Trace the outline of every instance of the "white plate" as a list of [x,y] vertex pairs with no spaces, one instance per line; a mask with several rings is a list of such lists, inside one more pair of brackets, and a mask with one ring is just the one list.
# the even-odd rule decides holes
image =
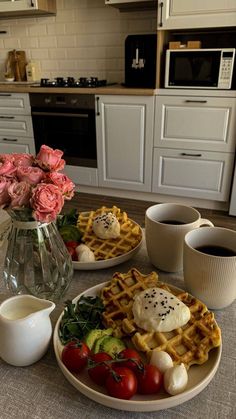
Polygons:
[[[58,364],[64,375],[71,384],[83,394],[89,398],[105,406],[120,410],[141,412],[156,411],[173,407],[178,405],[194,397],[202,391],[210,382],[213,378],[218,368],[220,361],[222,349],[222,344],[220,347],[212,349],[209,354],[209,360],[202,365],[193,365],[188,372],[188,384],[186,390],[181,394],[174,396],[170,396],[164,392],[164,391],[155,395],[136,395],[130,400],[116,399],[106,394],[106,390],[102,387],[98,386],[90,380],[86,371],[75,377],[63,364],[60,357],[63,346],[61,345],[58,333],[60,321],[63,314],[63,311],[56,324],[54,331],[53,341],[55,353]],[[99,295],[100,291],[107,283],[102,283],[87,290],[75,298],[73,301],[77,301],[82,295],[93,296]]]
[[[128,252],[119,256],[113,258],[91,262],[85,263],[87,262],[81,262],[73,261],[73,268],[76,270],[96,270],[103,269],[115,266],[124,262],[132,258],[139,250],[141,246],[143,237],[143,233],[141,227],[140,227],[142,235],[140,241],[135,248],[132,249]],[[139,225],[132,220],[131,221],[135,224]]]

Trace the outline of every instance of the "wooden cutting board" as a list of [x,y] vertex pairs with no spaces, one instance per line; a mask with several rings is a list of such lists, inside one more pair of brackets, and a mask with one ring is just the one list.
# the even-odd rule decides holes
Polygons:
[[26,81],[26,63],[27,65],[26,55],[25,51],[21,51],[13,50],[8,52],[8,64],[11,69],[16,81]]

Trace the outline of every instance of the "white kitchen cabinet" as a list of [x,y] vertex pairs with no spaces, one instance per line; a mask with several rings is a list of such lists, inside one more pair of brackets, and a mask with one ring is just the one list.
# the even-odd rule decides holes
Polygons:
[[152,191],[156,193],[178,196],[197,198],[219,201],[227,201],[229,197],[234,161],[234,153],[225,153],[187,150],[183,149],[175,150],[177,149],[154,148],[153,173],[153,186]]
[[157,7],[157,0],[105,0],[105,5],[109,5],[117,8],[121,11],[138,10],[155,10]]
[[29,97],[28,93],[4,93],[0,93],[0,153],[30,153],[34,154],[35,150],[33,130]]
[[229,197],[235,152],[236,134],[236,98],[230,97],[204,95],[199,92],[199,97],[196,93],[192,96],[170,95],[156,95],[154,141],[153,181],[152,188],[153,192],[172,195],[223,201],[227,201]]
[[158,0],[158,11],[157,26],[159,30],[164,29],[182,29],[186,28],[193,29],[191,28],[228,27],[236,26],[236,0],[162,0],[164,1]]
[[236,140],[236,99],[231,97],[223,97],[222,92],[218,98],[199,94],[199,96],[184,95],[156,96],[155,119],[155,124],[154,147],[160,147],[181,148],[228,152],[234,152]]
[[38,16],[43,15],[49,15],[56,14],[56,0],[17,0],[13,1],[9,0],[0,0],[0,18],[14,18],[31,16],[36,15]]
[[35,148],[34,143],[31,138],[26,138],[18,136],[16,137],[10,137],[12,136],[4,137],[0,136],[0,154],[22,153],[36,154],[35,153]]
[[154,96],[126,96],[104,95],[96,97],[98,106],[96,119],[97,141],[98,173],[98,180],[99,186],[130,190],[151,192],[153,140],[154,104]]

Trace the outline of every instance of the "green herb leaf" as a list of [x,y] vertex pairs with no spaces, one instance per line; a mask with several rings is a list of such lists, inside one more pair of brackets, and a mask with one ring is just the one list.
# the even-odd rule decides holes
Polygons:
[[62,343],[65,344],[74,338],[81,339],[87,334],[90,330],[98,328],[102,329],[103,327],[101,320],[101,315],[104,310],[104,306],[100,297],[96,296],[97,297],[87,296],[89,297],[82,296],[75,304],[69,300],[65,302],[66,307],[65,307],[63,316],[62,317],[59,329],[59,337]]

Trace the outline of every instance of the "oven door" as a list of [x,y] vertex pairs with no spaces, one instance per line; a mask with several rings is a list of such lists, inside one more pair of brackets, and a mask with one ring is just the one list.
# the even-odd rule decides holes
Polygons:
[[38,152],[42,144],[46,144],[52,148],[62,150],[64,153],[63,157],[66,161],[66,164],[72,166],[79,166],[91,168],[97,167],[96,133],[95,126],[95,110],[56,109],[52,108],[48,109],[38,108],[32,108],[32,117],[35,141],[36,152]]

